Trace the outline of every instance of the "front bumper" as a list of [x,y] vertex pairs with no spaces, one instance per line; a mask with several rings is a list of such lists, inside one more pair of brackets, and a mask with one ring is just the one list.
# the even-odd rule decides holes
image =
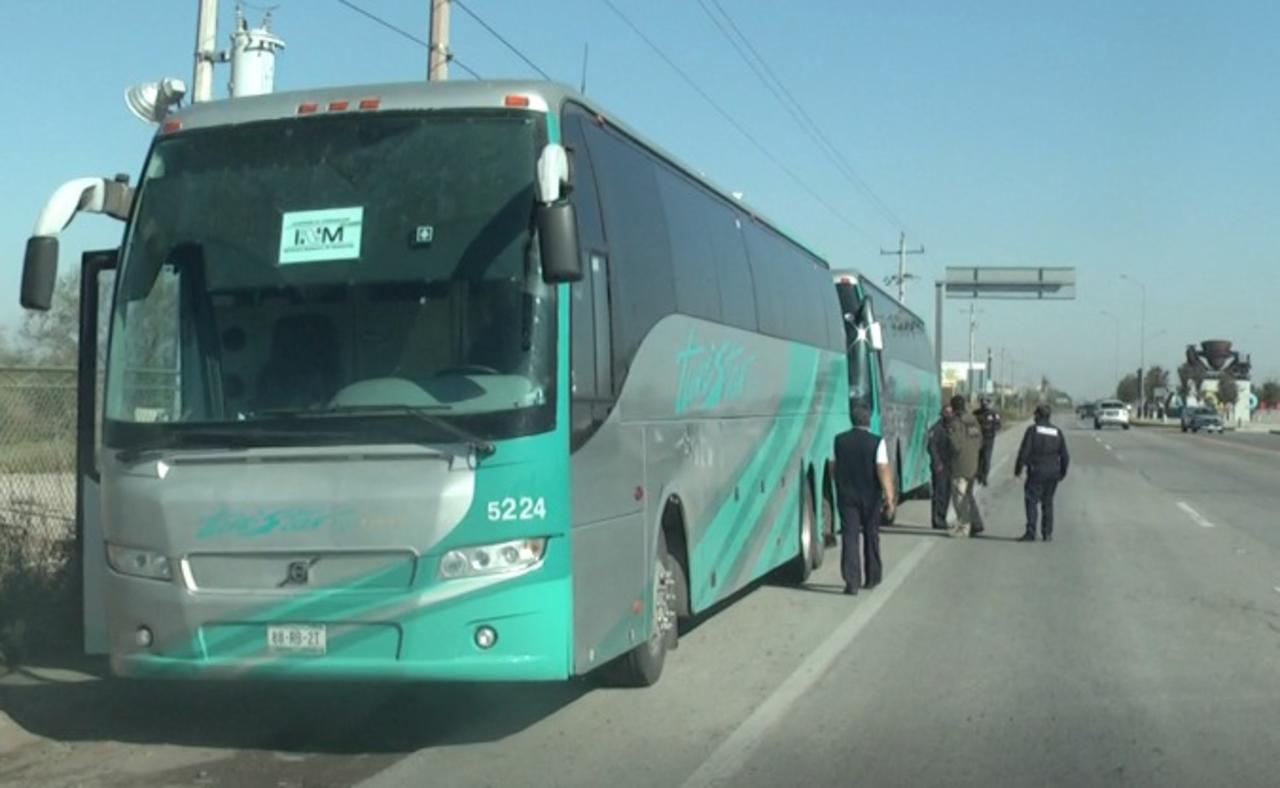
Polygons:
[[[106,586],[111,668],[117,676],[139,678],[434,680],[551,680],[568,678],[571,671],[571,587],[567,566],[544,564],[522,575],[452,581],[395,593],[334,589],[285,594],[193,593],[178,583],[164,583],[107,572]],[[267,647],[268,624],[325,625],[328,640],[326,653],[319,656],[272,652]],[[499,636],[490,649],[478,647],[474,634],[481,625],[493,628]],[[150,647],[139,646],[138,629],[145,626],[154,634]]]

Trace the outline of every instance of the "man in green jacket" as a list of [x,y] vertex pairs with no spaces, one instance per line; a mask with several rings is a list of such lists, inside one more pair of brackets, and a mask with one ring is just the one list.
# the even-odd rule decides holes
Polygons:
[[978,421],[966,406],[964,396],[956,395],[950,400],[954,415],[949,426],[949,436],[952,449],[952,500],[958,522],[948,529],[953,537],[966,537],[983,531],[982,521],[974,495],[974,483],[979,470],[979,462],[982,445],[982,430]]

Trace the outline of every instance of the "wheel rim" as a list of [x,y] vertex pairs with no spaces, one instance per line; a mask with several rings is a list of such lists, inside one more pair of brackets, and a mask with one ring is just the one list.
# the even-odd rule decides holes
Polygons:
[[814,517],[812,499],[810,495],[806,493],[802,510],[802,522],[801,539],[802,553],[806,561],[812,562],[814,555],[814,540],[813,536],[814,526]]

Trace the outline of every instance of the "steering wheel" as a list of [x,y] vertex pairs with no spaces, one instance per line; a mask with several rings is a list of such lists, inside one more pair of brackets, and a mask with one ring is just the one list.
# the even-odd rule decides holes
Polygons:
[[503,373],[495,368],[479,364],[467,364],[461,366],[446,368],[441,370],[436,373],[438,375],[478,374],[485,375],[501,375]]

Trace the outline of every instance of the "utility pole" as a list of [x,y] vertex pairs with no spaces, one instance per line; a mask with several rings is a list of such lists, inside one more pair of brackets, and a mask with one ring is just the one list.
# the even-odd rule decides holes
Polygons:
[[218,0],[198,0],[198,11],[192,102],[203,102],[211,100],[216,52]]
[[1140,362],[1138,378],[1139,392],[1139,415],[1145,408],[1146,395],[1144,378],[1145,372],[1145,341],[1146,337],[1145,326],[1146,300],[1146,288],[1144,283],[1122,273],[1119,278],[1129,281],[1139,287],[1141,291],[1141,309],[1139,335],[1140,341]]
[[980,394],[984,396],[987,394],[987,387],[989,383],[994,391],[994,360],[992,348],[989,346],[987,350],[987,358],[983,389]]
[[969,400],[972,403],[974,396],[973,392],[975,375],[973,367],[975,362],[975,341],[976,323],[975,318],[976,312],[974,304],[971,303],[969,309],[969,352],[967,376],[967,392]]
[[938,373],[941,375],[943,356],[943,303],[946,284],[942,281],[936,281],[935,287],[935,360]]
[[1007,348],[1002,346],[1000,356],[999,377],[992,376],[995,381],[999,399],[999,405],[1002,410],[1005,406],[1006,399],[1005,395],[1007,387],[1005,380],[1007,376],[1007,364],[1006,360]]
[[451,58],[449,47],[450,10],[451,0],[431,0],[429,40],[429,62],[428,81],[445,81],[448,77],[448,63]]
[[881,250],[881,255],[898,255],[899,259],[898,275],[888,278],[888,282],[897,284],[898,300],[905,304],[905,283],[908,278],[916,278],[906,273],[906,256],[912,254],[925,254],[925,249],[922,244],[918,249],[910,250],[906,249],[906,233],[901,231],[899,249],[895,250]]

